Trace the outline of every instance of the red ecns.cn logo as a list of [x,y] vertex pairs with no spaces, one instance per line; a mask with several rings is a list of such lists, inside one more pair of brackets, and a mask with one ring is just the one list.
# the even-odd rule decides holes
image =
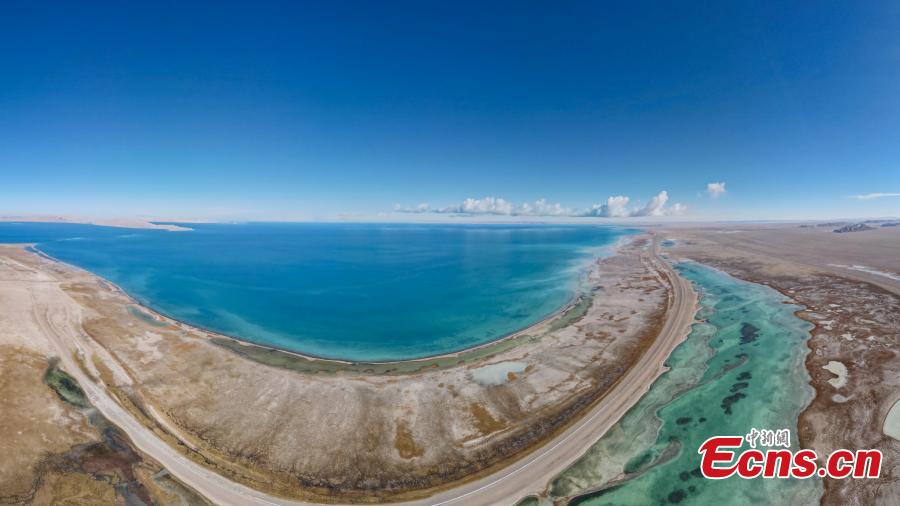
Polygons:
[[805,479],[813,476],[828,477],[838,479],[851,478],[877,478],[880,474],[882,454],[879,450],[858,450],[854,451],[843,449],[836,450],[828,456],[823,467],[817,465],[818,454],[810,449],[802,449],[796,452],[782,448],[765,450],[750,448],[736,454],[735,450],[740,448],[745,438],[740,436],[716,436],[708,439],[698,448],[698,453],[702,456],[700,469],[703,476],[709,479],[724,479],[736,475],[744,479],[763,478],[792,478]]

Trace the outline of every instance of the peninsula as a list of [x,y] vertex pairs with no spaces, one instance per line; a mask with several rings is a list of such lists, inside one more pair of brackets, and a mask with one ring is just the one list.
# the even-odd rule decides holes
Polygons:
[[[538,491],[553,469],[561,470],[637,400],[663,368],[665,358],[687,333],[696,306],[693,292],[658,255],[658,239],[646,234],[635,238],[615,255],[597,260],[588,275],[591,289],[565,311],[512,337],[468,353],[397,364],[346,363],[305,357],[244,345],[157,315],[140,306],[112,284],[86,272],[55,261],[30,248],[15,245],[1,247],[3,290],[19,303],[3,306],[10,330],[2,332],[5,352],[32,357],[35,378],[51,358],[80,385],[91,405],[129,437],[138,451],[167,469],[173,477],[215,503],[240,504],[262,499],[279,504],[312,501],[450,501],[467,498],[466,504],[487,504]],[[19,469],[32,469],[32,479],[18,482],[25,497],[40,493],[43,448],[15,463]]]

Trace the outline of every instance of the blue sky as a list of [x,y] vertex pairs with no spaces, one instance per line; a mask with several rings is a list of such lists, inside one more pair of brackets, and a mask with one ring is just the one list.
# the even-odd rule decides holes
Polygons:
[[[850,196],[900,192],[900,2],[746,2],[691,6],[681,2],[550,2],[474,3],[452,2],[352,2],[79,4],[5,3],[0,21],[0,188],[0,214],[58,214],[253,219],[373,216],[426,203],[437,218],[464,209],[464,199],[503,198],[512,207],[492,207],[479,200],[468,210],[532,216],[541,197],[567,214],[589,214],[616,196],[629,196],[619,215],[672,214],[678,202],[686,219],[790,219],[900,215],[900,195],[856,200]],[[724,181],[726,191],[713,199],[706,185]],[[662,190],[669,199],[661,209],[651,207]],[[394,213],[396,219],[413,219],[412,213]]]

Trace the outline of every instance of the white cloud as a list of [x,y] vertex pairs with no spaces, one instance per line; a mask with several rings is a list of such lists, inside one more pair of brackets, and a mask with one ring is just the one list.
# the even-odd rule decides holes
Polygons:
[[489,196],[482,199],[478,199],[468,198],[460,204],[456,206],[446,207],[435,211],[440,213],[463,214],[479,214],[508,215],[512,214],[514,208],[512,204],[504,199]]
[[674,203],[672,207],[666,210],[666,214],[672,216],[681,216],[687,213],[688,209],[686,205],[679,203]]
[[394,209],[395,212],[408,213],[426,213],[431,211],[430,205],[427,203],[420,203],[419,205],[412,207],[404,207],[399,204],[395,204]]
[[630,214],[627,208],[627,205],[630,200],[628,196],[610,196],[605,204],[595,204],[588,210],[581,214],[584,216],[603,217],[626,217]]
[[527,203],[523,203],[518,209],[519,213],[523,215],[548,216],[570,216],[573,210],[563,207],[558,203],[549,203],[544,199],[540,199],[535,202],[533,206]]
[[854,195],[849,198],[860,200],[871,200],[889,197],[900,197],[900,193],[870,193],[868,194]]
[[459,205],[442,208],[434,212],[445,214],[472,214],[518,216],[572,216],[572,210],[564,207],[558,203],[550,203],[545,199],[540,199],[532,203],[523,203],[517,206],[502,198],[489,196],[481,199],[468,198]]
[[726,193],[725,182],[713,182],[707,184],[707,192],[711,198],[717,198]]
[[532,203],[524,203],[516,205],[502,198],[490,196],[479,199],[469,198],[457,205],[433,209],[426,203],[413,207],[394,206],[395,212],[412,213],[427,213],[480,215],[565,217],[593,217],[614,218],[637,217],[656,217],[680,215],[686,211],[686,207],[681,204],[667,205],[669,194],[664,190],[651,199],[646,206],[639,208],[629,208],[630,198],[622,195],[608,197],[605,203],[592,205],[589,209],[580,210],[565,207],[558,203],[551,203],[542,198]]
[[668,200],[668,196],[667,191],[663,190],[658,195],[654,196],[646,206],[640,209],[633,211],[632,216],[662,216],[666,214],[665,204]]
[[621,217],[628,216],[627,206],[630,200],[628,196],[610,196],[607,200],[606,208],[608,217]]

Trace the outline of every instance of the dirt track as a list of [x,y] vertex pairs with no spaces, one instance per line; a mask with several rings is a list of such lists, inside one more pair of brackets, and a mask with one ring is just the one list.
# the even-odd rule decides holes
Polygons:
[[[674,348],[687,334],[696,309],[696,297],[689,283],[677,276],[673,269],[657,255],[658,240],[654,240],[650,260],[656,269],[667,277],[672,289],[666,320],[658,337],[653,341],[631,369],[577,422],[525,458],[491,475],[442,492],[429,498],[402,504],[486,504],[511,503],[526,495],[541,492],[551,478],[573,462],[644,394],[652,382],[664,369],[663,363]],[[81,332],[82,317],[80,306],[52,283],[41,283],[44,287],[39,294],[32,292],[33,319],[67,370],[78,380],[94,405],[112,422],[120,427],[132,440],[136,447],[164,465],[174,476],[215,503],[239,505],[262,504],[293,505],[313,504],[274,497],[233,482],[216,473],[193,462],[163,441],[118,404],[103,386],[85,374],[75,357],[83,339]],[[53,297],[47,297],[47,290],[54,291]]]

